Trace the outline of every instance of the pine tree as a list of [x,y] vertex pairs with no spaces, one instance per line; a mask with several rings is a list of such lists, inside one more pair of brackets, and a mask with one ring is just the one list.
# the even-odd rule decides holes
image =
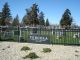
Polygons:
[[[6,18],[11,18],[10,10],[9,7],[8,3],[5,3],[3,9],[2,8],[1,20],[1,25],[5,26],[7,24],[5,22]],[[8,20],[8,22],[9,22],[9,21]]]
[[0,26],[1,24],[1,11],[0,13]]
[[47,26],[51,25],[49,23],[49,20],[47,18],[46,21],[45,25]]
[[65,27],[71,26],[73,20],[71,16],[71,13],[69,9],[66,9],[60,21],[61,28],[62,27],[67,28]]
[[39,25],[45,25],[44,14],[43,12],[40,12],[39,17]]
[[15,26],[19,26],[19,19],[18,14],[14,19],[12,25]]
[[7,26],[11,26],[12,24],[12,17],[7,17],[5,20],[5,25]]
[[38,5],[37,4],[33,4],[33,6],[31,8],[31,24],[34,25],[38,25],[39,23],[38,16],[39,8],[38,10]]
[[24,25],[30,25],[31,23],[31,13],[30,15],[31,11],[28,9],[26,9],[27,14],[23,17],[22,21]]
[[0,19],[1,17],[1,11],[0,13]]

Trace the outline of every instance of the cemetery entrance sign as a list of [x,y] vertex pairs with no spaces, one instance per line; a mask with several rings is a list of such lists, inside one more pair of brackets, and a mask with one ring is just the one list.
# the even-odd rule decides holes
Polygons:
[[40,43],[45,44],[49,44],[50,42],[48,35],[45,35],[38,33],[39,29],[35,28],[33,28],[31,34],[30,33],[28,42],[33,43]]
[[35,42],[40,42],[48,40],[48,37],[43,35],[39,35],[37,34],[35,35],[30,35],[30,39],[33,40],[37,41]]
[[33,35],[29,35],[29,42],[34,43],[50,43],[48,36],[36,34],[31,34]]

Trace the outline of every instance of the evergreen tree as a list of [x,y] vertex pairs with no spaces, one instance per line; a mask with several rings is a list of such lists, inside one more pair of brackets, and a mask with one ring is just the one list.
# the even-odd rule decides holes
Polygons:
[[23,18],[22,21],[24,25],[30,25],[31,23],[31,13],[30,15],[31,11],[28,9],[26,9],[27,13]]
[[[60,25],[61,25],[61,27],[64,27],[64,28],[69,26],[71,26],[73,20],[71,16],[71,13],[69,9],[66,9],[60,21]],[[64,27],[64,26],[66,26]]]
[[40,12],[39,17],[39,25],[45,25],[44,14],[43,12]]
[[1,24],[1,11],[0,13],[0,26]]
[[38,5],[37,4],[33,4],[33,6],[31,8],[31,24],[34,25],[38,25],[39,23],[38,16],[39,8],[38,10]]
[[[2,8],[1,20],[1,25],[4,25],[2,26],[6,25],[5,21],[7,17],[8,18],[12,18],[11,17],[10,11],[8,3],[5,3],[3,9]],[[8,22],[9,22],[9,21],[8,20]]]
[[1,18],[1,11],[0,13],[0,20]]
[[27,18],[27,14],[26,16],[25,14],[22,20],[22,24],[25,25],[27,25],[27,20],[26,22]]
[[[26,15],[23,17],[22,22],[23,25],[34,25],[35,26],[35,25],[45,25],[44,14],[43,12],[40,12],[40,14],[39,13],[38,5],[37,4],[33,4],[32,7],[30,9],[26,9],[26,11],[27,12]],[[39,15],[38,14],[39,14]]]
[[12,25],[15,26],[19,26],[19,19],[18,14],[14,19]]
[[49,20],[47,18],[46,21],[45,25],[48,26],[49,26]]
[[5,20],[5,25],[7,26],[11,26],[12,24],[12,18],[11,17],[7,17]]

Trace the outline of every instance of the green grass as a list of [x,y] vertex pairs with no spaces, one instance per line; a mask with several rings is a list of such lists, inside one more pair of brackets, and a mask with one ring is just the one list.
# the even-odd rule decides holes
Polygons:
[[32,50],[27,46],[23,46],[21,49],[21,51]]
[[34,59],[39,58],[39,56],[37,56],[35,52],[32,52],[30,53],[24,57],[22,58],[25,59],[29,58]]
[[79,42],[80,40],[80,38],[73,38],[73,35],[77,32],[66,32],[66,36],[62,36],[60,39],[56,39],[57,37],[57,35],[53,34],[54,35],[50,35],[50,39],[53,44],[57,44],[55,43],[59,44],[80,44]]
[[43,52],[46,53],[51,52],[51,49],[49,48],[43,48]]
[[[73,35],[78,32],[66,32],[66,37],[64,36],[63,35],[61,39],[56,39],[57,35],[53,34],[53,36],[51,30],[45,30],[47,31],[44,30],[40,31],[38,30],[37,32],[42,35],[44,35],[48,36],[48,37],[52,44],[80,44],[80,38],[73,38]],[[30,30],[26,31],[22,30],[22,38],[24,39],[20,40],[26,42],[29,40],[29,36],[30,32],[32,32],[31,28]],[[13,38],[13,41],[18,41],[18,37],[19,36],[15,35],[12,37],[9,38]],[[0,34],[2,37],[3,33],[2,32],[2,36],[0,32]],[[70,36],[70,34],[71,34],[71,35]],[[68,36],[68,37],[67,38],[67,36]],[[5,38],[4,37],[4,39],[5,39]]]

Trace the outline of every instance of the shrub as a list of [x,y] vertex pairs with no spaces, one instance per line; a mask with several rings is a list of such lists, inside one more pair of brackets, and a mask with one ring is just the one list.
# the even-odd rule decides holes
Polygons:
[[51,49],[49,48],[43,48],[43,51],[44,53],[51,52]]
[[30,53],[24,57],[23,56],[24,59],[28,58],[35,59],[40,57],[38,56],[37,56],[35,52],[32,52]]
[[78,53],[80,51],[76,50],[74,51]]
[[4,48],[1,50],[6,50]]
[[20,37],[20,42],[26,42],[26,40],[22,37]]
[[22,51],[30,50],[31,49],[27,46],[25,46],[21,48],[21,52]]

